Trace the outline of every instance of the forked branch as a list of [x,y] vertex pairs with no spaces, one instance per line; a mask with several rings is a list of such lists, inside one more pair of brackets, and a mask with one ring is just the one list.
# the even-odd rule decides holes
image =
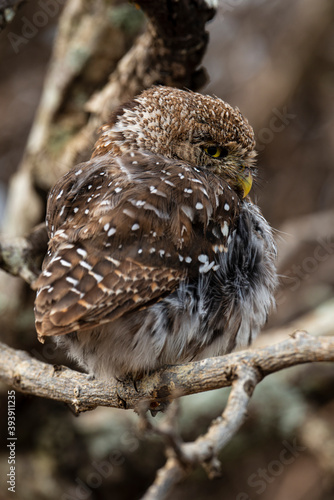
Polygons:
[[[136,388],[131,380],[112,383],[91,379],[91,377],[62,366],[50,365],[32,358],[28,353],[10,348],[4,344],[0,345],[0,379],[12,387],[22,392],[61,401],[71,405],[76,413],[93,409],[99,406],[134,409],[140,413],[146,429],[156,432],[166,438],[167,448],[167,462],[157,473],[156,479],[144,496],[142,500],[162,500],[168,498],[175,485],[187,476],[191,470],[200,464],[204,467],[211,478],[220,474],[220,465],[218,454],[237,432],[246,417],[247,407],[256,386],[265,376],[285,368],[309,362],[334,361],[334,337],[314,337],[298,330],[291,338],[277,344],[182,365],[168,366],[149,375],[136,382]],[[213,421],[205,435],[197,438],[194,442],[184,443],[171,422],[155,427],[148,421],[144,410],[148,409],[154,410],[163,408],[166,402],[182,396],[233,385],[225,410],[221,417]]]

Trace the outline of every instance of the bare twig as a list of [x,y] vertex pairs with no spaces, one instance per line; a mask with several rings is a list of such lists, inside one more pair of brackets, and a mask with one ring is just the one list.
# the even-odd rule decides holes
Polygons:
[[[173,451],[173,455],[175,455],[181,464],[186,465],[187,461],[183,454],[182,447],[182,440],[178,430],[177,421],[180,409],[179,402],[176,400],[173,405],[168,406],[164,420],[157,425],[155,425],[148,419],[147,406],[143,405],[139,412],[138,412],[141,418],[139,428],[141,431],[150,432],[162,436],[165,440],[169,448]],[[152,416],[156,416],[154,412]]]
[[248,404],[251,397],[256,386],[262,379],[261,371],[255,366],[248,366],[241,364],[236,370],[235,378],[232,384],[232,390],[230,394],[226,408],[222,416],[214,421],[209,430],[204,436],[200,437],[194,442],[185,444],[183,448],[184,455],[188,462],[193,463],[199,462],[205,463],[212,478],[216,475],[216,455],[237,431],[245,419]]
[[[207,471],[210,479],[220,475],[220,463],[217,456],[220,451],[231,439],[243,422],[246,416],[247,407],[255,387],[262,377],[259,371],[256,367],[251,367],[241,364],[236,370],[235,379],[232,384],[232,389],[225,409],[222,416],[213,421],[209,429],[205,435],[198,438],[193,442],[178,444],[177,453],[169,457],[166,463],[158,472],[155,480],[141,500],[163,500],[168,498],[173,489],[176,484],[186,477],[196,465],[201,464]],[[159,427],[157,429],[159,433]]]
[[177,483],[181,482],[187,475],[187,471],[180,466],[180,462],[174,457],[169,457],[163,467],[157,471],[156,477],[154,481],[145,494],[141,500],[164,500],[168,498],[171,492]]

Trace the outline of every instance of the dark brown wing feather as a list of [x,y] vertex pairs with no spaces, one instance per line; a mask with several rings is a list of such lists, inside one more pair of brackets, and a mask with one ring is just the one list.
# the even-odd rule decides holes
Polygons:
[[50,240],[48,253],[43,264],[43,272],[34,285],[38,291],[35,305],[36,327],[40,338],[46,335],[64,334],[80,329],[87,329],[115,319],[135,309],[140,309],[160,300],[171,292],[185,279],[197,279],[199,274],[211,271],[217,265],[217,255],[227,249],[228,237],[234,226],[238,211],[238,197],[225,183],[216,176],[191,167],[187,164],[165,159],[157,155],[138,153],[115,158],[106,156],[95,158],[85,164],[79,165],[60,180],[52,190],[48,202],[47,223]]

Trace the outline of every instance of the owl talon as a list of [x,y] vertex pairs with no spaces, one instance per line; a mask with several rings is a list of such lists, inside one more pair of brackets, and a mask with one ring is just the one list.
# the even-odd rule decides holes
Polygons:
[[138,393],[139,391],[137,387],[137,381],[136,379],[132,379],[133,385],[136,392]]
[[125,399],[121,398],[119,394],[117,395],[118,401],[118,407],[122,409],[127,409],[127,403]]
[[139,392],[137,385],[137,382],[141,379],[139,378],[134,378],[131,374],[127,374],[129,375],[125,375],[123,378],[117,377],[115,377],[116,381],[123,385],[124,384],[129,384],[133,385],[134,388],[137,393]]
[[171,402],[167,401],[156,402],[158,401],[152,401],[150,404],[149,410],[151,414],[152,417],[154,417],[159,413],[165,413]]

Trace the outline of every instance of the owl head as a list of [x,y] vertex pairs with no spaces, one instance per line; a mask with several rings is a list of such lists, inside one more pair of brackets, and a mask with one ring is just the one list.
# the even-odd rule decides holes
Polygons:
[[254,133],[252,128],[237,108],[232,107],[219,98],[173,88],[159,86],[146,90],[132,100],[119,107],[113,114],[109,122],[101,128],[101,134],[95,146],[93,156],[108,154],[115,156],[131,151],[149,151],[166,157],[185,161],[194,167],[208,169],[221,176],[243,197],[249,193],[255,171],[254,160],[256,155]]

